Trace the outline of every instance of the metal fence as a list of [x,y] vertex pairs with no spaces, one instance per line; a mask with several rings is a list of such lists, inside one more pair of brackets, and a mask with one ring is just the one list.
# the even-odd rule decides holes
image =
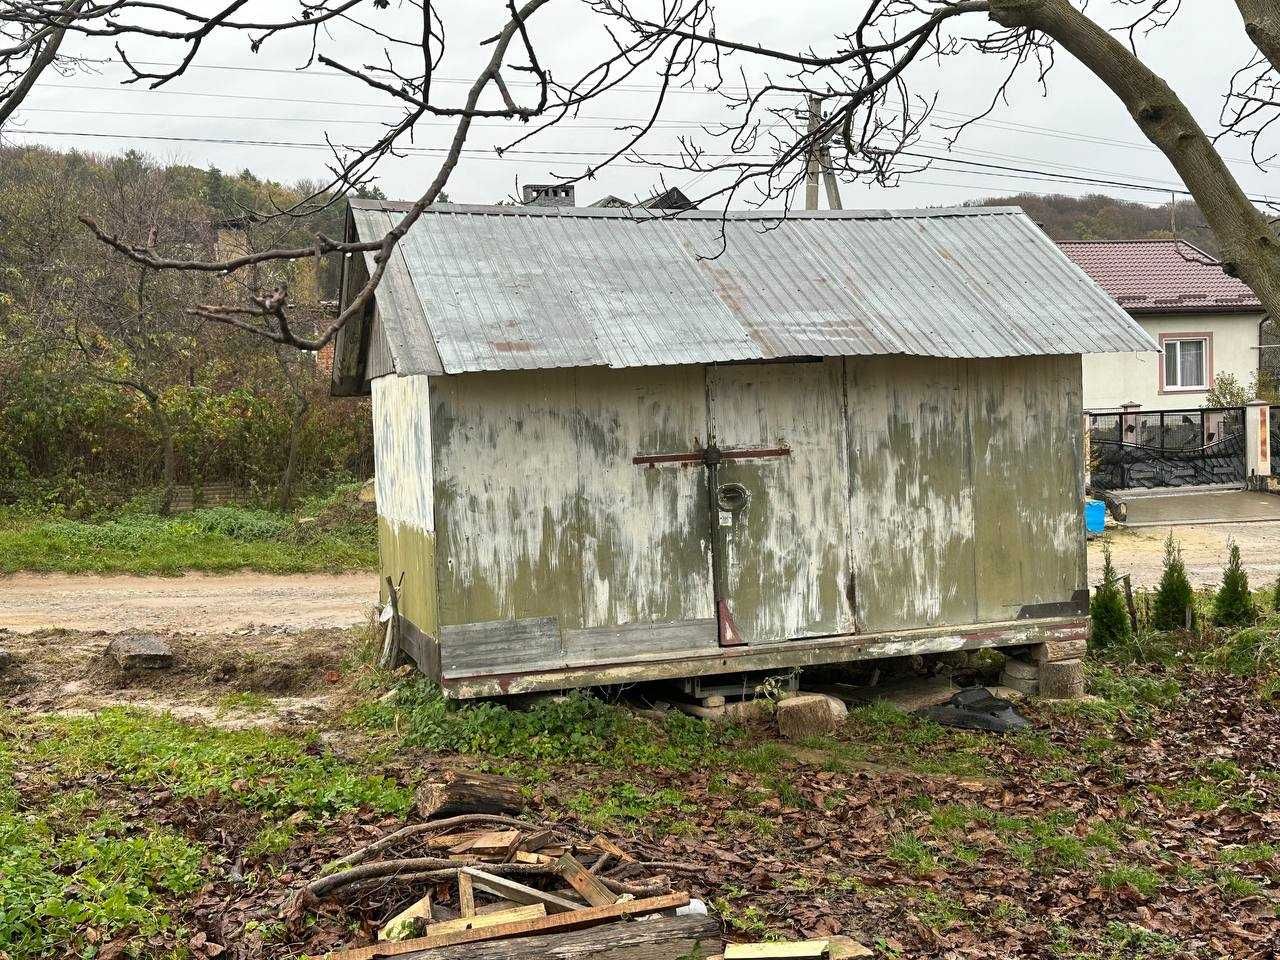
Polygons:
[[1243,483],[1245,474],[1244,409],[1240,407],[1098,413],[1090,415],[1091,483],[1099,489],[1119,489]]

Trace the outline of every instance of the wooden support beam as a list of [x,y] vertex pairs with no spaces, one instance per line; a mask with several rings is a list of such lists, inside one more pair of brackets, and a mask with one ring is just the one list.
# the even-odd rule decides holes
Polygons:
[[428,925],[423,934],[424,938],[445,936],[466,931],[480,930],[497,926],[515,924],[534,920],[545,917],[547,913],[545,906],[539,903],[506,908],[495,912],[459,917],[458,919],[439,922]]
[[511,879],[494,875],[472,867],[465,867],[460,872],[460,877],[465,876],[469,878],[474,888],[519,904],[543,904],[551,914],[581,910],[583,905],[548,892],[527,886]]
[[397,943],[386,942],[366,947],[329,954],[329,960],[376,960],[383,957],[422,958],[431,949],[488,940],[566,930],[596,924],[626,916],[638,916],[686,906],[689,901],[688,893],[674,893],[659,896],[628,901],[605,907],[585,908],[530,920],[436,936],[423,937]]
[[458,877],[459,910],[461,917],[467,917],[474,916],[476,911],[472,878],[465,871],[459,870]]

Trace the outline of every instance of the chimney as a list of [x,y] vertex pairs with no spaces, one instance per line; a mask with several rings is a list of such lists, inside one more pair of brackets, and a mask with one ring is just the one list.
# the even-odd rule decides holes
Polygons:
[[527,205],[550,206],[576,206],[574,185],[550,184],[525,184],[522,189],[523,203]]

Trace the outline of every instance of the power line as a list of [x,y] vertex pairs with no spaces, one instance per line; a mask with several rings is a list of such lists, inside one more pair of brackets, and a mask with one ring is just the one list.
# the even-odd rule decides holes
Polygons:
[[[1121,180],[1072,174],[923,153],[918,151],[902,151],[903,155],[938,163],[957,165],[1012,175],[1030,176],[1048,181],[1087,186],[1111,187],[1164,194],[1191,195],[1185,188],[1128,182]],[[22,132],[32,135],[140,141],[189,143],[305,149],[363,149],[357,146],[309,141],[286,141],[204,137],[116,134],[76,131],[52,131],[27,129]],[[500,160],[511,155],[589,160],[612,156],[612,151],[512,149],[504,152],[503,157],[488,156],[488,151],[466,148],[463,154],[478,159]],[[445,147],[397,147],[398,153],[428,155],[448,153]],[[770,155],[708,154],[702,156],[750,160],[769,160]],[[646,151],[638,156],[684,158],[685,154],[679,153]],[[1255,203],[1268,204],[1274,202],[1269,198],[1249,197]],[[653,168],[653,164],[620,161],[627,165]]]

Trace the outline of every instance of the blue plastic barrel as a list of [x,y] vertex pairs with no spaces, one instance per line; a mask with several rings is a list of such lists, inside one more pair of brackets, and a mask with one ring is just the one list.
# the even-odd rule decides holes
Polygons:
[[1103,501],[1095,499],[1086,499],[1084,511],[1086,533],[1090,535],[1100,534],[1104,532],[1106,515],[1106,506]]

